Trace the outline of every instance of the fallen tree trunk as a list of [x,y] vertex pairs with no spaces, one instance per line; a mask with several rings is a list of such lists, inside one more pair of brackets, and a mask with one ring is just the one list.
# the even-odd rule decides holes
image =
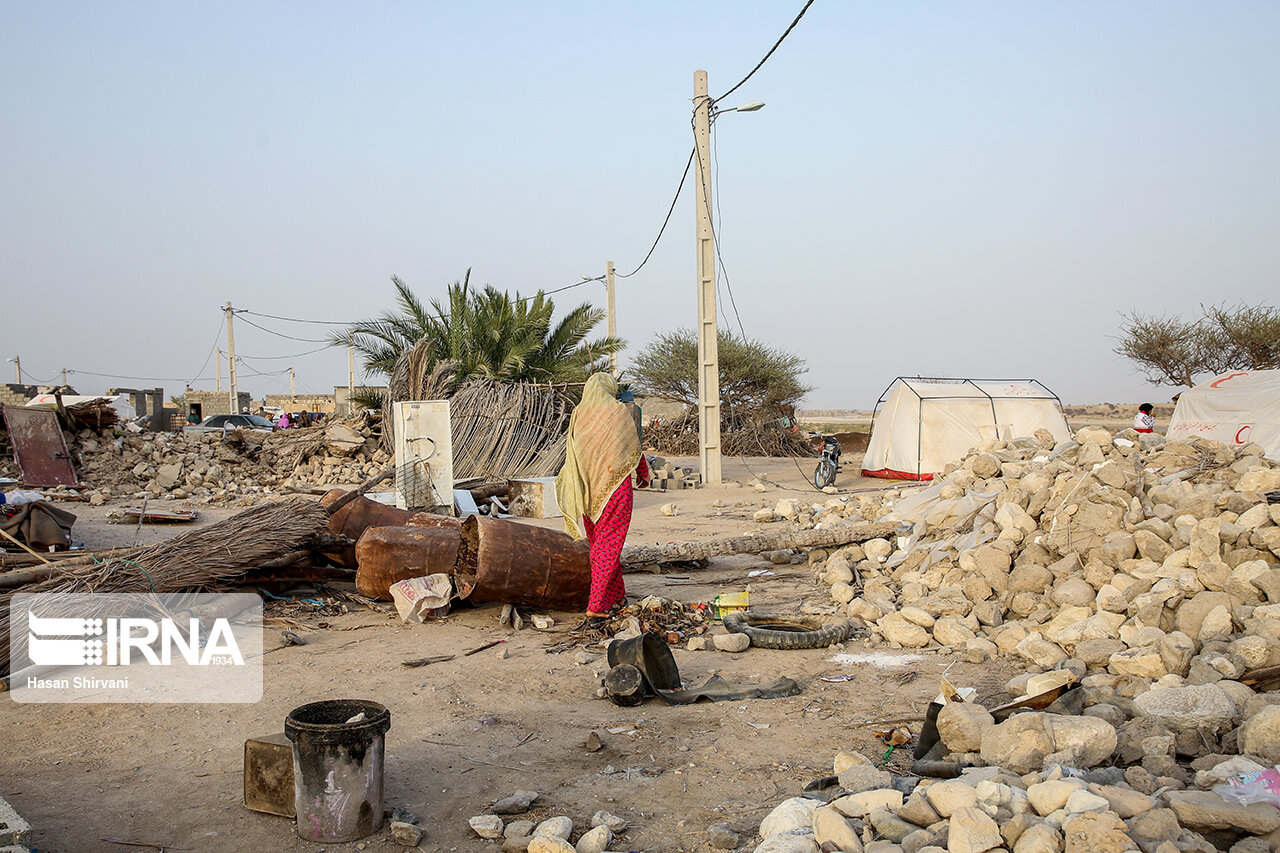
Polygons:
[[657,546],[627,546],[622,550],[620,561],[623,567],[673,561],[688,561],[735,554],[756,554],[768,551],[806,547],[834,547],[892,536],[900,530],[900,524],[896,522],[846,523],[818,529],[786,531],[774,534],[671,543]]

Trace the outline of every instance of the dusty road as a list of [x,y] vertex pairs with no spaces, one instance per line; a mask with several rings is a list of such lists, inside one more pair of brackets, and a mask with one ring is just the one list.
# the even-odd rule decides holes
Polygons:
[[[404,805],[420,815],[427,833],[419,849],[434,851],[498,850],[498,843],[477,839],[466,822],[518,788],[541,793],[528,819],[567,814],[575,822],[575,839],[598,808],[614,812],[631,823],[614,850],[708,851],[705,828],[725,821],[742,833],[742,848],[751,849],[758,820],[778,801],[831,771],[832,756],[842,750],[884,753],[872,730],[876,722],[917,717],[938,689],[939,675],[993,696],[1014,672],[1002,664],[974,666],[937,652],[888,658],[888,665],[834,662],[831,650],[722,652],[674,650],[683,679],[697,685],[715,672],[732,681],[759,682],[790,675],[804,688],[796,697],[672,707],[653,699],[627,710],[593,697],[607,666],[602,656],[579,664],[576,649],[549,654],[576,614],[551,614],[558,624],[549,632],[500,629],[497,606],[461,608],[440,623],[413,626],[368,610],[307,619],[306,645],[281,648],[281,627],[267,628],[263,700],[253,705],[20,705],[0,696],[0,720],[8,742],[0,756],[0,791],[35,827],[33,846],[44,853],[136,853],[142,844],[197,851],[308,851],[357,849],[355,844],[322,845],[298,840],[291,821],[247,811],[241,801],[244,739],[280,731],[290,709],[316,699],[354,697],[379,701],[391,710],[392,725],[387,737],[386,806]],[[632,545],[736,534],[752,528],[753,510],[786,497],[819,496],[805,487],[810,460],[725,460],[725,487],[637,495]],[[677,574],[626,576],[629,595],[655,594],[689,602],[747,588],[746,572],[766,566],[776,574],[749,582],[754,607],[783,610],[825,602],[826,592],[804,563],[777,567],[753,556],[716,559],[709,568]],[[105,510],[75,507],[82,514],[74,533],[94,548],[132,542],[134,527],[104,524]],[[469,649],[505,638],[506,659],[496,649],[419,669],[401,667],[401,660]],[[857,477],[854,458],[835,484],[842,490],[877,489],[886,484]],[[384,833],[361,842],[364,850],[403,850]],[[143,544],[177,532],[174,528],[143,527]],[[740,484],[754,476],[776,484],[762,494]],[[604,748],[588,753],[582,744],[591,730],[599,733]],[[207,524],[235,512],[200,508]],[[854,672],[852,682],[828,683],[820,676]],[[889,759],[900,770],[910,763],[901,749]],[[659,511],[668,502],[679,507],[673,518]],[[854,641],[847,652],[869,651]]]

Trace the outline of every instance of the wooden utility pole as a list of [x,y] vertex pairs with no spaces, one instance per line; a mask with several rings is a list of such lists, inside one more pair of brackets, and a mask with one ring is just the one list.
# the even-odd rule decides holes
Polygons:
[[697,165],[696,219],[698,306],[697,328],[698,342],[699,436],[701,477],[704,484],[717,485],[722,482],[721,446],[721,417],[718,372],[718,353],[714,234],[713,230],[709,141],[711,100],[708,94],[707,72],[698,69],[695,73],[694,119]]
[[233,329],[233,312],[232,305],[229,300],[225,305],[228,351],[229,373],[230,413],[235,414],[239,412],[235,353]]
[[[610,260],[606,264],[606,321],[607,327],[606,332],[608,337],[617,338],[615,292],[614,264]],[[612,371],[615,377],[619,374],[617,353],[615,352],[610,355]]]

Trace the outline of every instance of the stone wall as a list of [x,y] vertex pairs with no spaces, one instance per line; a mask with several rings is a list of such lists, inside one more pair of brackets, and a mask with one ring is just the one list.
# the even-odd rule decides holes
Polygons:
[[265,406],[279,408],[289,412],[307,411],[331,414],[335,412],[336,402],[333,395],[298,395],[277,394],[265,396]]
[[16,406],[22,406],[39,394],[39,388],[35,385],[30,385],[9,383],[0,386],[0,404]]
[[[352,414],[352,408],[348,400],[348,386],[335,386],[333,396],[336,412],[339,417],[345,417]],[[385,393],[387,389],[386,386],[367,386],[359,385],[355,387],[357,393],[365,391],[375,391]]]
[[[187,390],[183,396],[183,410],[184,414],[189,411],[192,403],[199,404],[201,418],[219,414],[234,414],[230,407],[230,394],[226,391],[201,391]],[[250,409],[251,397],[248,392],[238,392],[238,409],[242,411],[246,409]]]

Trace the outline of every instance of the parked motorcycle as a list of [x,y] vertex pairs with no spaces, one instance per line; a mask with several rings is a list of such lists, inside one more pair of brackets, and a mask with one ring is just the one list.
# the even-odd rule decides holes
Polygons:
[[840,468],[840,446],[838,440],[832,435],[820,435],[822,442],[821,454],[813,478],[814,485],[820,490],[834,483]]

